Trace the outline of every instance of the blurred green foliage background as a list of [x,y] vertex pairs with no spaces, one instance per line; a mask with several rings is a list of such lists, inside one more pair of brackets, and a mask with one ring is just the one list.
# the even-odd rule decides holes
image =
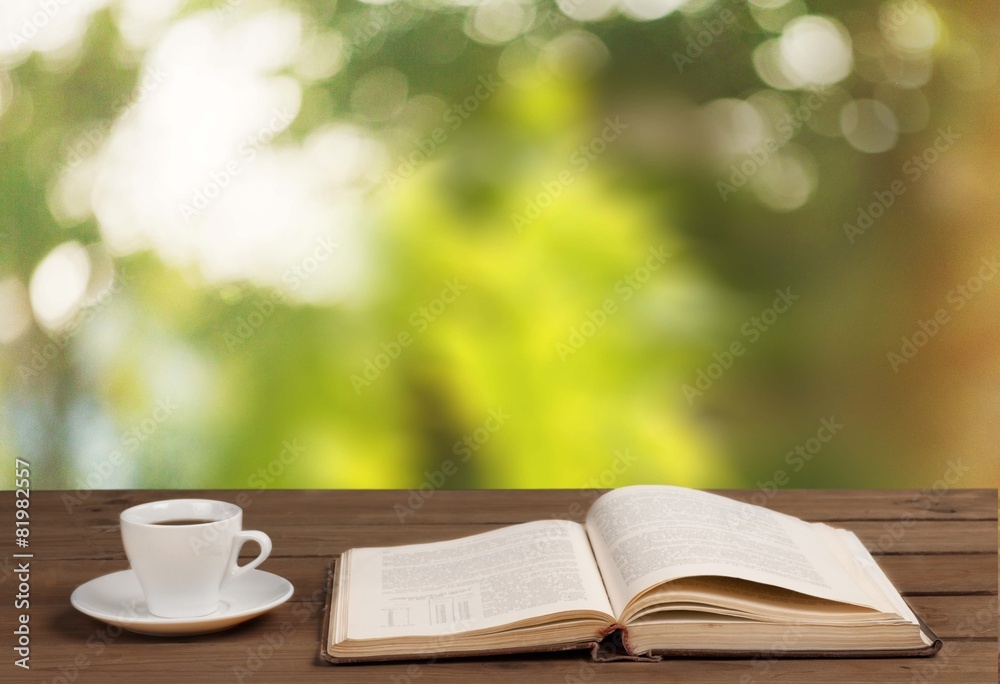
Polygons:
[[594,487],[657,482],[703,487],[876,487],[997,486],[1000,280],[994,281],[997,245],[998,7],[994,2],[739,0],[415,0],[314,2],[81,0],[69,3],[6,2],[0,20],[0,429],[1,485],[12,487],[14,457],[31,461],[35,488]]

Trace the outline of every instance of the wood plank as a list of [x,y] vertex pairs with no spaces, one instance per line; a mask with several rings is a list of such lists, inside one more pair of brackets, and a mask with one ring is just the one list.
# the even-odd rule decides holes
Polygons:
[[[35,514],[57,513],[78,518],[88,524],[114,524],[121,509],[136,503],[180,496],[215,498],[237,502],[247,511],[248,521],[252,521],[254,508],[265,511],[269,518],[294,522],[348,519],[354,524],[381,524],[400,521],[400,515],[408,522],[427,524],[463,522],[476,523],[513,523],[545,518],[582,519],[589,504],[605,490],[443,490],[431,492],[429,499],[412,498],[416,506],[410,507],[410,492],[401,490],[272,490],[258,491],[220,490],[142,490],[138,491],[96,490],[89,492],[37,492],[31,507]],[[758,490],[706,490],[739,500],[757,502],[779,511],[814,521],[883,520],[997,520],[997,490],[952,489],[940,492],[912,490],[778,490],[769,498]],[[0,492],[0,510],[12,510],[13,492]],[[63,501],[83,498],[80,503],[67,506]]]
[[877,560],[884,572],[904,596],[912,594],[959,594],[976,593],[997,595],[998,569],[998,557],[992,554],[978,554],[966,555],[939,554],[935,555],[895,555],[881,556]]
[[[888,556],[879,559],[884,570],[903,595],[973,595],[984,601],[997,593],[997,556],[983,555]],[[128,568],[127,560],[122,556],[116,560],[38,561],[32,565],[33,601],[41,604],[68,603],[69,597],[75,587],[97,576]],[[296,590],[296,600],[302,600],[322,589],[330,556],[288,557],[271,557],[260,568],[281,575],[293,583]],[[0,591],[4,591],[5,581],[0,578]]]
[[[388,524],[377,526],[358,526],[341,523],[324,524],[314,521],[304,524],[285,521],[270,522],[265,526],[250,520],[247,524],[265,528],[275,545],[274,554],[301,556],[328,554],[330,549],[343,549],[362,545],[385,546],[453,539],[504,527],[502,523],[482,524]],[[874,521],[856,521],[836,524],[855,532],[874,555],[908,553],[997,553],[997,526],[989,521],[910,521],[906,523]],[[32,549],[49,559],[110,558],[120,557],[122,549],[118,523],[85,526],[78,520],[67,520],[54,524],[41,517],[33,529],[31,537]],[[67,539],[67,528],[75,530]]]
[[98,634],[99,626],[82,624],[68,614],[60,630],[73,637],[74,648],[52,642],[31,659],[34,676],[45,678],[75,673],[74,679],[113,681],[171,682],[184,681],[283,681],[291,679],[298,682],[439,682],[461,684],[478,681],[543,684],[582,681],[668,681],[695,684],[702,682],[809,682],[813,684],[933,682],[937,684],[994,684],[997,680],[997,643],[953,640],[934,658],[827,660],[674,660],[657,663],[594,663],[578,652],[431,662],[341,666],[324,665],[316,656],[318,635],[311,633],[311,625],[289,616],[272,615],[209,638],[161,639],[124,633],[106,645]]
[[943,521],[892,520],[888,521],[846,521],[833,523],[833,526],[851,530],[857,535],[873,555],[924,553],[989,553],[996,554],[998,550],[997,521]]
[[985,597],[979,596],[915,596],[907,599],[915,613],[942,639],[957,638],[980,638],[996,640],[998,635],[998,596]]

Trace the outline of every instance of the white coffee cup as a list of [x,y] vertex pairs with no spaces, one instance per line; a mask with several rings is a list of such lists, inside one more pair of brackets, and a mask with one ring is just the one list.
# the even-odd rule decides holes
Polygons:
[[[271,540],[261,531],[242,531],[242,508],[231,503],[204,499],[173,499],[142,504],[127,509],[120,514],[121,532],[126,555],[143,591],[151,615],[167,618],[186,618],[207,615],[217,610],[220,603],[220,592],[224,584],[258,566],[267,558],[271,550]],[[246,565],[238,566],[238,556],[245,541],[255,541],[260,547],[260,554]]]

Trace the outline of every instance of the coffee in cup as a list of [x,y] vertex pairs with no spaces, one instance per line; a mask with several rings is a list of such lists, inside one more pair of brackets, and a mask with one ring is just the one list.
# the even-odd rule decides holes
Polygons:
[[[271,540],[261,531],[242,531],[242,508],[231,503],[204,499],[174,499],[141,504],[125,510],[120,514],[121,532],[126,554],[145,596],[148,609],[152,615],[165,618],[187,618],[207,615],[219,609],[221,588],[228,582],[256,567],[267,558],[271,550]],[[261,548],[258,557],[241,567],[237,562],[242,545],[247,541],[255,541]]]

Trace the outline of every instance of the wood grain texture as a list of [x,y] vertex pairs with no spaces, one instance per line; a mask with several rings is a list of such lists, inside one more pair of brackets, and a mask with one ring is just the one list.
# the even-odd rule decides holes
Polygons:
[[[874,555],[997,553],[997,525],[989,521],[914,521],[904,524],[890,521],[844,521],[833,524],[853,530]],[[80,533],[80,537],[70,543],[66,543],[66,528],[45,527],[34,530],[32,536],[34,543],[52,548],[51,558],[55,560],[112,559],[124,557],[117,523],[99,522],[89,525],[85,519],[74,519],[74,526]],[[342,550],[357,544],[358,527],[349,523],[287,522],[267,522],[267,532],[274,540],[282,542],[282,555],[297,556],[330,555],[331,549]],[[420,522],[365,526],[366,544],[380,546],[446,540],[499,528],[512,523],[425,524]],[[244,527],[251,528],[260,526],[255,515],[248,515]]]
[[[521,522],[552,517],[581,520],[599,490],[439,491],[404,515],[410,493],[395,491],[223,491],[151,491],[33,492],[31,499],[31,584],[32,670],[13,668],[12,659],[0,665],[1,681],[76,682],[142,681],[155,682],[273,682],[532,682],[672,681],[677,682],[929,682],[964,684],[997,681],[997,490],[903,491],[785,490],[766,499],[757,491],[716,491],[731,498],[758,503],[808,520],[826,522],[855,531],[918,613],[946,643],[941,653],[930,659],[815,661],[766,660],[748,661],[678,660],[654,664],[624,663],[595,664],[579,652],[488,659],[337,667],[320,663],[318,656],[324,573],[330,558],[352,546],[397,544],[447,539]],[[245,507],[245,527],[267,531],[275,545],[263,568],[288,578],[297,588],[291,601],[270,613],[227,632],[201,637],[165,639],[120,632],[73,610],[68,597],[75,587],[96,576],[127,568],[118,530],[118,513],[127,506],[146,501],[190,496],[229,500]],[[17,614],[12,605],[17,583],[12,571],[13,538],[7,534],[0,563],[0,632],[10,635]],[[13,492],[0,492],[0,517],[13,522]],[[1,641],[10,655],[13,636]]]

